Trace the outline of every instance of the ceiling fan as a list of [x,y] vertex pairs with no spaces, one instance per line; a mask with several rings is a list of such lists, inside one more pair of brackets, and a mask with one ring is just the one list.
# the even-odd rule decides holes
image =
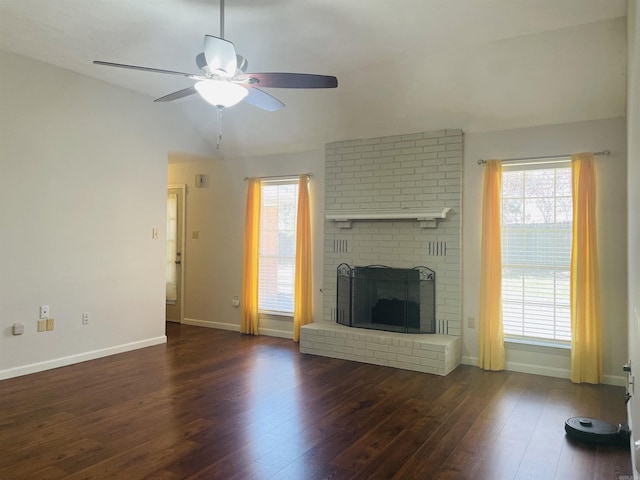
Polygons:
[[233,44],[224,38],[224,0],[220,0],[220,37],[205,34],[204,43],[204,51],[196,56],[196,64],[202,73],[196,74],[95,60],[93,64],[158,73],[183,76],[197,82],[194,85],[158,98],[154,102],[166,102],[176,100],[197,93],[207,102],[217,107],[220,116],[221,110],[243,101],[266,111],[276,111],[286,106],[281,101],[257,87],[272,88],[337,88],[337,78],[332,76],[298,73],[246,73],[248,62],[244,57],[237,55]]

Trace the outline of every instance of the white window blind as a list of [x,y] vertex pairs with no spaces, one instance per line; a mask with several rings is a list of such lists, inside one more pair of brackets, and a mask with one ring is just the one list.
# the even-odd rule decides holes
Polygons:
[[503,322],[505,336],[548,340],[566,343],[571,341],[570,294],[569,273],[571,252],[572,212],[571,171],[567,161],[555,166],[545,165],[539,168],[511,166],[503,168],[502,201],[502,284]]
[[298,183],[297,179],[283,181],[263,183],[261,189],[260,259],[259,268],[259,310],[263,312],[289,315],[293,315],[294,305],[294,274],[295,266]]

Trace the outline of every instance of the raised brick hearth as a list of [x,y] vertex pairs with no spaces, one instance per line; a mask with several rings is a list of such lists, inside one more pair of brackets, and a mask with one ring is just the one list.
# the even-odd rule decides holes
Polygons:
[[312,354],[410,370],[439,375],[446,375],[459,365],[461,353],[461,337],[448,335],[408,334],[367,330],[322,322],[306,325],[301,328],[300,345],[301,353]]

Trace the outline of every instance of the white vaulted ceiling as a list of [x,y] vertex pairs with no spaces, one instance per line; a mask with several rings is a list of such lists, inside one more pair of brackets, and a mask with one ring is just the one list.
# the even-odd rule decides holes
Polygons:
[[[447,128],[481,131],[615,117],[625,114],[626,34],[626,0],[226,0],[225,36],[249,62],[249,71],[275,71],[315,73],[338,76],[339,88],[324,90],[267,90],[288,106],[272,114],[243,103],[224,112],[224,153],[234,155],[318,148],[329,141]],[[202,50],[204,34],[219,35],[219,4],[217,0],[0,0],[0,48],[146,94],[150,100],[192,84],[185,78],[103,67],[91,64],[95,59],[197,73],[193,57]],[[178,100],[187,120],[214,144],[216,135],[216,116],[213,108],[195,96]],[[156,104],[159,111],[167,106]]]

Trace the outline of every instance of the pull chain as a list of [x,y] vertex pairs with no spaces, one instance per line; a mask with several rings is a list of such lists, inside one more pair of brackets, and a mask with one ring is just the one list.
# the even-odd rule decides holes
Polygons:
[[[216,150],[219,152],[222,138],[222,114],[223,106],[217,105],[217,120],[218,132],[216,144]],[[224,20],[225,10],[225,0],[220,0],[220,38],[224,40],[225,32],[225,24]]]
[[219,106],[217,108],[217,120],[218,132],[216,146],[216,150],[220,151],[220,146],[222,138],[222,113],[223,107]]

